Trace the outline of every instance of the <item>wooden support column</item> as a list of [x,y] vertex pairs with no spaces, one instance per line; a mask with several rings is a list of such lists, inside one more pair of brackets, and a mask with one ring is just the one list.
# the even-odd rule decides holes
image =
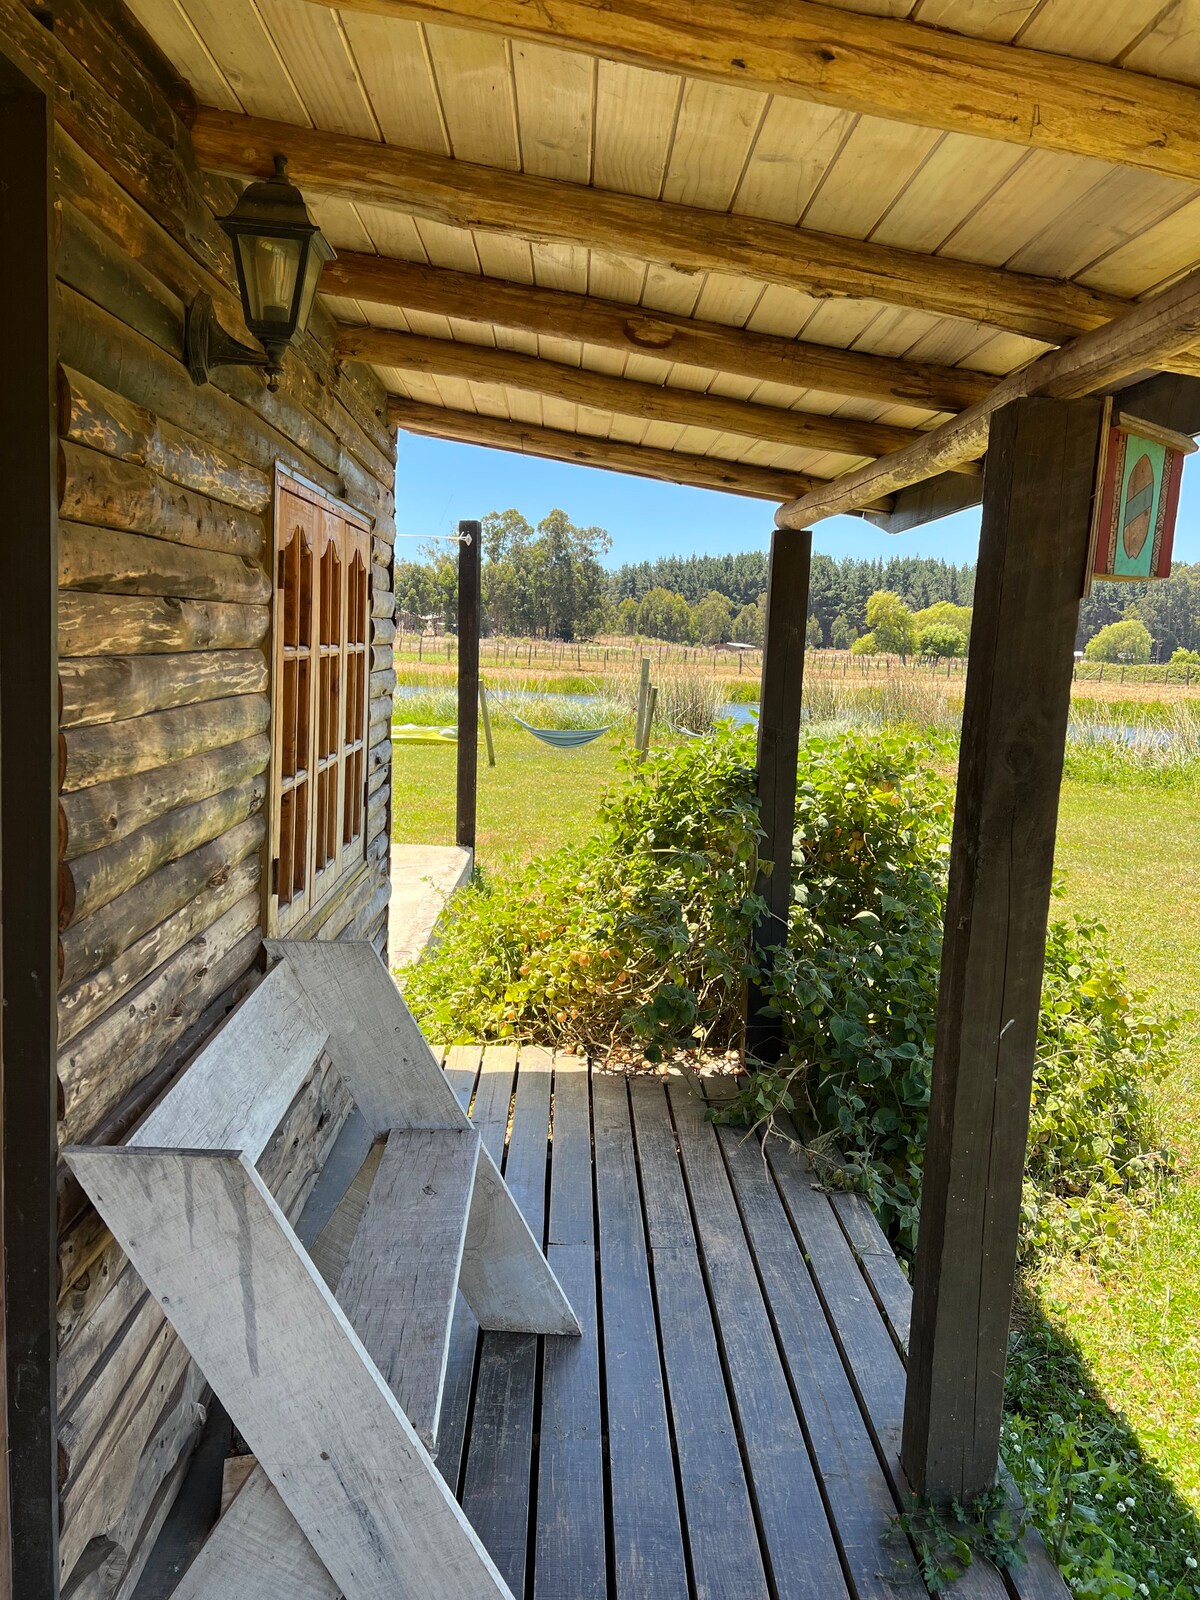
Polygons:
[[458,719],[456,841],[461,846],[474,849],[476,841],[478,755],[479,649],[481,618],[481,525],[479,521],[460,521],[458,525],[459,543],[458,576]]
[[[776,530],[772,533],[767,598],[767,612],[761,673],[757,763],[758,793],[765,839],[761,847],[764,859],[773,864],[770,872],[762,874],[756,887],[769,909],[754,931],[754,945],[760,955],[786,941],[792,886],[792,850],[812,537],[811,530]],[[782,1050],[778,1019],[760,1015],[765,996],[757,985],[750,985],[747,1009],[747,1053],[768,1064],[777,1060]]]
[[993,1484],[997,1466],[1006,1356],[1060,786],[1071,689],[1074,641],[1084,571],[1101,402],[1024,398],[1005,406],[993,419],[984,488],[983,517],[965,698],[917,1259],[902,1459],[913,1489],[937,1499],[967,1500]]
[[53,114],[45,96],[4,53],[0,44],[0,265],[0,343],[6,367],[0,389],[0,472],[7,534],[0,542],[0,983],[2,1294],[0,1400],[6,1399],[4,1457],[0,1463],[0,1591],[27,1600],[52,1600],[58,1593],[55,1371],[56,1351],[56,1191],[57,787],[56,489],[57,439],[54,373]]

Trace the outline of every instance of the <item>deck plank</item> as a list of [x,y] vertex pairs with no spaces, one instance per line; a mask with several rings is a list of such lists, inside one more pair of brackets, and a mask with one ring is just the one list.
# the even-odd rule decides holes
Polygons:
[[[827,1195],[815,1186],[813,1175],[804,1158],[792,1152],[781,1140],[771,1139],[767,1145],[767,1158],[787,1211],[809,1264],[829,1322],[894,1493],[906,1504],[911,1493],[899,1462],[905,1388],[905,1368]],[[991,1566],[975,1562],[956,1583],[957,1600],[1005,1600],[1008,1592],[1001,1575]]]
[[592,1083],[595,1178],[597,1197],[613,1550],[614,1600],[688,1600],[687,1570],[649,1265],[634,1151],[628,1091],[625,1078],[593,1073]]
[[533,1578],[534,1600],[607,1600],[607,1579],[602,1412],[601,1407],[588,1064],[586,1058],[559,1054],[554,1059],[553,1102],[553,1140],[547,1256],[584,1329],[581,1338],[548,1337],[544,1340]]
[[658,1081],[631,1084],[631,1098],[671,1414],[673,1422],[696,1600],[769,1600],[770,1590],[763,1564],[746,1478],[697,1249],[664,1088]]
[[767,1555],[779,1600],[827,1600],[850,1596],[837,1548],[729,1182],[715,1128],[705,1117],[705,1106],[692,1089],[675,1082],[669,1095],[708,1288],[716,1313],[716,1321]]
[[807,1267],[762,1154],[758,1140],[729,1128],[721,1130],[720,1140],[740,1210],[788,1368],[857,1600],[923,1600],[927,1592],[905,1543],[892,1526],[898,1505],[880,1463]]
[[[462,1502],[466,1515],[515,1595],[525,1590],[539,1339],[535,1335],[486,1332],[481,1337],[474,1401],[467,1446]],[[504,1176],[536,1239],[544,1243],[547,1149],[550,1119],[551,1065],[547,1052],[529,1046],[520,1053]],[[484,1053],[476,1101],[477,1111],[494,1062],[507,1063],[515,1053],[507,1046],[487,1046]]]

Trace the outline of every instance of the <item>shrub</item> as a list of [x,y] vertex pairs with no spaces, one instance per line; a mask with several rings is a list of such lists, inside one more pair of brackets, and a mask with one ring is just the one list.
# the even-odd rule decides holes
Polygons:
[[921,628],[916,635],[916,648],[921,657],[934,658],[963,657],[967,652],[967,636],[957,628],[943,624],[931,624]]
[[596,835],[586,844],[536,860],[496,889],[485,883],[468,888],[452,901],[437,949],[414,969],[407,980],[408,1002],[432,1038],[467,1040],[516,1038],[603,1051],[620,1041],[638,1043],[651,1060],[680,1045],[699,1043],[724,1049],[737,1035],[748,968],[748,936],[763,903],[752,892],[758,869],[758,829],[752,734],[729,732],[651,754],[644,764],[627,763],[628,781],[605,798]]
[[1180,648],[1175,649],[1170,658],[1170,666],[1185,666],[1200,665],[1200,650]]
[[1131,664],[1146,664],[1150,658],[1152,638],[1145,624],[1135,618],[1106,624],[1085,645],[1085,658],[1090,661]]
[[[797,808],[795,901],[788,948],[776,960],[769,983],[774,1006],[782,1019],[787,1054],[768,1086],[758,1081],[744,1109],[761,1118],[767,1098],[807,1102],[818,1126],[834,1135],[849,1167],[838,1176],[866,1192],[894,1243],[907,1252],[915,1245],[932,1060],[951,815],[949,787],[930,766],[925,745],[887,734],[809,739],[803,750]],[[1147,1075],[1164,1060],[1166,1029],[1145,1016],[1095,924],[1053,923],[1049,936],[1023,1212],[1026,1243],[1076,1246],[1111,1232],[1117,1214],[1143,1189],[1155,1170],[1144,1091]]]
[[849,646],[851,653],[858,655],[870,655],[878,653],[880,648],[874,633],[869,631],[853,640]]

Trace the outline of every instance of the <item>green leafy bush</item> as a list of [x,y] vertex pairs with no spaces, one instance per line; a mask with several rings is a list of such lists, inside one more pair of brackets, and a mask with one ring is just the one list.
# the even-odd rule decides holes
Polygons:
[[[907,1252],[915,1246],[930,1084],[951,819],[951,791],[929,764],[927,747],[911,738],[849,735],[810,739],[803,745],[795,843],[795,901],[788,949],[778,957],[768,984],[774,1008],[781,1017],[788,1055],[770,1082],[785,1109],[785,1096],[804,1105],[819,1128],[832,1132],[848,1165],[839,1176],[866,1192],[894,1243]],[[1165,1059],[1167,1028],[1147,1016],[1095,924],[1056,922],[1049,931],[1023,1216],[1027,1244],[1081,1245],[1113,1232],[1117,1217],[1156,1172],[1145,1093],[1147,1078]],[[745,1110],[757,1120],[773,1088],[759,1081]]]
[[478,882],[452,902],[438,948],[413,970],[406,984],[409,1003],[431,1037],[460,1040],[521,1039],[604,1050],[618,1043],[638,1043],[651,1060],[677,1045],[700,1042],[722,1049],[737,1035],[748,962],[748,939],[762,903],[752,892],[758,868],[758,825],[751,735],[730,733],[653,753],[643,764],[627,763],[628,781],[605,798],[596,835],[586,844],[539,859],[498,887]]

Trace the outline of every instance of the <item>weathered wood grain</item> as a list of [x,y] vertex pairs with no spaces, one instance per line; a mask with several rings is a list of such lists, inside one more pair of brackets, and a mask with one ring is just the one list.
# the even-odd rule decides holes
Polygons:
[[613,1600],[639,1600],[648,1593],[660,1600],[686,1600],[689,1590],[665,1391],[625,1076],[593,1072],[592,1111],[604,1346],[604,1385],[612,1508],[612,1554],[615,1588]]
[[59,600],[59,641],[62,655],[89,656],[113,653],[170,653],[178,651],[239,649],[259,645],[266,637],[270,616],[268,605],[224,603],[161,597],[123,596],[62,591]]
[[[98,1151],[76,1147],[69,1159],[124,1242],[137,1269],[167,1301],[174,1323],[218,1387],[255,1454],[349,1600],[406,1596],[456,1600],[463,1592],[510,1594],[343,1315],[298,1245],[282,1214],[244,1155],[143,1149]],[[154,1194],[155,1226],[143,1227],[144,1206]]]
[[89,658],[63,658],[58,671],[62,696],[60,727],[67,728],[112,722],[182,705],[192,705],[226,696],[260,693],[268,688],[268,669],[263,651],[251,649],[241,651],[197,652],[166,656],[109,656]]
[[627,354],[653,355],[668,361],[788,386],[921,407],[934,411],[959,411],[984,396],[994,380],[982,373],[868,354],[769,335],[613,301],[438,268],[384,256],[342,252],[324,269],[323,284],[330,292],[376,304],[429,313],[471,323],[515,329],[543,337],[578,341]]
[[701,428],[806,449],[827,449],[855,456],[874,456],[909,445],[918,437],[914,430],[721,397],[664,385],[616,377],[498,348],[423,337],[382,328],[345,326],[339,334],[339,346],[347,356],[403,371],[494,383],[525,392],[553,396],[575,404],[640,419]]
[[193,129],[198,157],[206,165],[235,175],[265,177],[272,171],[272,152],[286,145],[294,181],[317,192],[396,209],[453,226],[513,232],[534,241],[611,250],[684,271],[738,274],[811,294],[876,299],[941,315],[962,317],[1055,343],[1110,320],[1124,303],[1081,286],[806,230],[781,223],[645,199],[489,167],[342,134],[321,132],[203,108]]
[[60,940],[61,959],[60,987],[70,987],[108,965],[151,929],[205,889],[223,882],[240,860],[258,849],[266,833],[262,817],[251,817],[220,837],[162,868],[66,930]]
[[263,734],[187,759],[62,796],[60,803],[62,854],[68,861],[122,839],[166,814],[261,774],[270,759],[270,740]]
[[741,1600],[767,1600],[770,1592],[756,1533],[752,1505],[702,1273],[665,1093],[661,1082],[631,1082],[630,1088],[648,1239],[653,1258],[659,1329],[693,1576],[698,1591],[714,1595],[737,1594]]
[[60,787],[66,793],[94,785],[114,782],[152,769],[171,765],[215,749],[240,744],[268,729],[271,707],[265,695],[231,696],[182,708],[150,713],[140,717],[68,730],[65,735],[66,761]]

